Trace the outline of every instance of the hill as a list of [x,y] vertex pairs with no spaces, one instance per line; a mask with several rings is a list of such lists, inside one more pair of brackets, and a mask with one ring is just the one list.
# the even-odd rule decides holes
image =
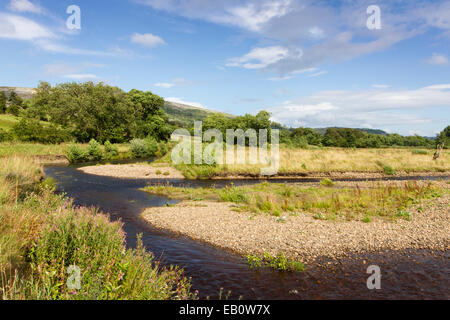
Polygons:
[[13,87],[0,86],[0,92],[4,92],[8,97],[10,95],[8,94],[12,91],[16,92],[17,95],[23,99],[31,99],[34,93],[35,93],[35,89],[33,88]]
[[203,120],[212,114],[216,113],[220,113],[224,115],[229,118],[234,117],[231,115],[206,109],[200,108],[178,103],[166,101],[163,109],[169,117],[170,123],[176,125],[184,127],[192,127],[194,122]]

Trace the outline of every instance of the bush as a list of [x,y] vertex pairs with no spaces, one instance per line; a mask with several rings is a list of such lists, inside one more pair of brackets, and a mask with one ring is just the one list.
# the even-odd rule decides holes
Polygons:
[[320,183],[320,185],[327,187],[331,187],[334,186],[334,182],[332,180],[325,178],[327,179],[323,179]]
[[105,156],[100,143],[99,143],[94,139],[93,139],[89,142],[88,149],[88,153],[92,160],[97,161],[103,160]]
[[71,163],[77,163],[84,162],[89,160],[89,153],[78,145],[74,145],[69,147],[66,151],[66,157],[69,161]]
[[112,144],[108,141],[106,141],[104,145],[105,149],[105,155],[107,159],[111,159],[116,157],[119,155],[119,151],[118,147]]
[[70,133],[66,130],[60,128],[53,124],[47,127],[43,126],[39,120],[35,119],[27,118],[23,118],[13,127],[12,132],[18,140],[25,142],[36,142],[44,144],[59,144],[65,142],[71,141],[72,137]]
[[13,140],[13,137],[10,132],[7,131],[2,129],[1,127],[0,130],[0,142],[5,142]]
[[23,109],[20,106],[16,105],[12,105],[8,107],[6,111],[7,113],[15,116],[19,116],[20,112]]
[[144,158],[153,157],[157,154],[158,150],[158,144],[156,140],[152,138],[148,138],[146,139],[135,139],[131,141],[130,145],[130,149],[134,158]]

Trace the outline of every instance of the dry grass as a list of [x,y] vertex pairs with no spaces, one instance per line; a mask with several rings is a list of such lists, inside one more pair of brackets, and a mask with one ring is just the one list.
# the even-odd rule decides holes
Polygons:
[[399,218],[408,220],[410,216],[407,210],[413,205],[419,204],[428,199],[434,199],[449,191],[438,183],[412,182],[394,184],[386,183],[372,183],[363,188],[358,185],[354,187],[333,187],[328,184],[322,184],[318,187],[305,186],[301,184],[286,185],[282,184],[270,184],[266,182],[257,185],[236,187],[230,186],[223,189],[205,188],[176,188],[169,185],[164,186],[148,187],[143,189],[149,193],[169,196],[184,200],[199,201],[212,200],[237,204],[235,210],[241,212],[249,212],[255,214],[266,214],[278,217],[285,215],[297,215],[301,213],[306,213],[320,220],[356,220],[369,222],[373,218],[378,218],[394,220]]
[[[430,150],[427,155],[421,154],[413,154],[412,149],[355,149],[327,148],[315,150],[294,149],[280,148],[280,168],[279,173],[283,174],[316,172],[320,173],[325,172],[384,172],[381,164],[389,166],[395,171],[414,172],[444,172],[450,170],[450,151],[445,151],[439,160],[433,162],[433,152]],[[236,165],[227,165],[221,169],[234,174],[259,173],[259,166],[245,165]]]

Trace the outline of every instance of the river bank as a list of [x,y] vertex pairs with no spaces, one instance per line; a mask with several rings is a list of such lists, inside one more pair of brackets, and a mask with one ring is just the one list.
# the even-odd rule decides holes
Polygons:
[[[386,250],[426,249],[443,252],[449,249],[450,237],[448,233],[450,229],[450,206],[449,185],[444,182],[433,182],[446,191],[442,197],[422,200],[400,212],[404,212],[406,219],[388,218],[374,216],[349,220],[345,217],[322,214],[318,215],[316,211],[289,209],[294,211],[274,215],[266,214],[258,214],[242,208],[238,203],[219,202],[211,195],[199,191],[193,194],[177,196],[172,190],[168,191],[177,198],[191,200],[184,200],[177,205],[157,208],[149,208],[141,215],[146,221],[156,227],[187,236],[245,256],[249,254],[261,256],[267,253],[275,255],[281,252],[291,259],[311,264],[318,258],[339,259],[353,254]],[[357,188],[377,187],[368,183],[338,183],[335,187],[342,188],[352,187]],[[385,183],[384,185],[399,186],[403,183]],[[147,188],[147,192],[157,192],[158,188]],[[253,192],[244,188],[242,194]]]
[[[238,174],[226,172],[218,172],[209,177],[212,180],[228,180],[281,179],[279,178],[293,180],[306,179],[324,179],[326,178],[335,180],[354,179],[364,180],[365,179],[381,179],[406,178],[437,177],[450,177],[450,171],[436,172],[426,172],[422,171],[414,172],[399,171],[391,175],[384,174],[383,172],[366,172],[350,171],[342,172],[333,171],[329,172],[300,172],[282,173],[269,177],[264,177],[257,174],[248,173],[246,174]],[[137,179],[186,179],[184,173],[166,163],[142,164],[136,164],[123,164],[113,165],[109,164],[80,167],[79,170],[85,173],[94,175],[118,178]]]
[[[138,190],[147,187],[149,180],[123,179],[90,175],[71,167],[46,167],[45,173],[57,181],[59,190],[75,200],[75,205],[99,207],[102,211],[110,213],[113,220],[121,220],[127,237],[127,247],[134,248],[136,240],[136,235],[142,233],[145,247],[166,266],[179,265],[184,269],[185,275],[192,278],[192,290],[198,290],[200,299],[218,299],[221,287],[224,294],[231,290],[231,299],[423,299],[449,299],[448,285],[448,252],[428,250],[412,250],[392,251],[384,250],[380,253],[364,252],[340,259],[318,259],[315,263],[317,267],[308,264],[305,272],[297,273],[284,273],[265,268],[261,269],[250,269],[244,257],[187,237],[154,227],[139,216],[146,208],[167,207],[166,203],[176,203],[162,195],[150,195]],[[368,265],[379,265],[382,269],[383,277],[382,290],[371,291],[366,288],[367,270]],[[213,182],[199,181],[181,182],[180,186],[188,184],[196,190],[201,186],[209,185]],[[342,182],[335,182],[336,187],[340,187]],[[235,182],[249,184],[250,181]],[[218,181],[215,185],[219,186],[223,183]],[[314,187],[318,183],[306,185]]]

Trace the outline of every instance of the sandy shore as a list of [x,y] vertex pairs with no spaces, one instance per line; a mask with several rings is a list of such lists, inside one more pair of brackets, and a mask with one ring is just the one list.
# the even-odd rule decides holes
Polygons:
[[89,174],[101,176],[106,176],[119,178],[134,179],[158,179],[162,178],[167,179],[184,179],[184,176],[177,170],[171,167],[165,166],[155,166],[143,164],[129,164],[125,165],[105,165],[82,167],[78,169],[83,172]]
[[233,210],[233,204],[214,202],[193,202],[185,201],[173,207],[153,208],[146,210],[142,215],[144,219],[154,226],[187,236],[226,249],[242,254],[256,254],[261,255],[268,251],[273,255],[283,251],[289,258],[311,264],[318,257],[336,259],[362,252],[376,252],[381,250],[426,249],[444,251],[449,249],[450,241],[450,197],[447,193],[444,197],[435,200],[422,207],[427,209],[420,213],[415,207],[409,210],[412,214],[412,220],[408,221],[400,219],[393,222],[377,219],[369,223],[354,221],[326,221],[314,219],[311,214],[302,213],[298,216],[286,216],[286,222],[277,222],[277,218],[265,215],[253,216],[249,213],[239,213]]

